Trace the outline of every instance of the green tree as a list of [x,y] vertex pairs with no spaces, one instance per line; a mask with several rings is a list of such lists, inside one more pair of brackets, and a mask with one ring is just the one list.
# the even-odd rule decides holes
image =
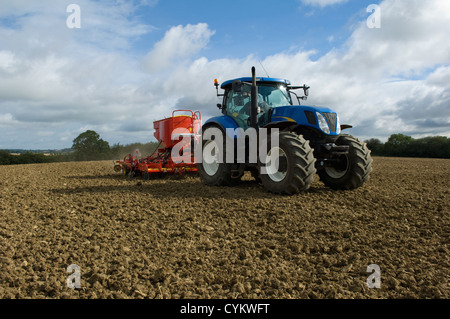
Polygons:
[[0,150],[0,165],[5,165],[16,164],[16,157],[15,157],[8,152],[9,151],[4,150]]
[[392,134],[389,138],[387,142],[385,143],[384,148],[386,155],[391,156],[410,156],[411,154],[411,144],[413,143],[413,139],[411,136],[407,136],[402,134]]
[[441,158],[450,158],[450,141],[447,137],[441,136],[433,136],[431,137],[427,137],[416,140],[414,140],[413,147],[414,152],[414,156],[422,157]]
[[372,153],[372,155],[379,155],[383,152],[382,147],[383,149],[383,143],[378,139],[372,138],[370,139],[365,141],[365,142],[367,145],[367,146]]
[[110,147],[108,142],[103,140],[97,132],[91,130],[87,130],[86,132],[82,133],[76,138],[73,141],[72,149],[74,150],[74,154],[75,160],[87,161],[94,160],[101,160],[108,159],[110,151]]

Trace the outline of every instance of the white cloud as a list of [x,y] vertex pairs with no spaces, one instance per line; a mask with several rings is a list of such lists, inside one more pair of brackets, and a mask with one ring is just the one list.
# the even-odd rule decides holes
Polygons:
[[[68,29],[66,25],[67,12],[66,7],[70,2],[47,0],[35,5],[29,1],[2,1],[0,5],[0,17],[5,17],[0,24],[0,108],[1,126],[6,130],[2,144],[9,140],[9,147],[28,145],[34,147],[36,133],[29,132],[46,132],[48,127],[56,125],[59,132],[63,126],[74,135],[82,124],[99,128],[101,123],[115,124],[128,106],[135,104],[144,105],[151,93],[138,90],[139,84],[145,76],[132,56],[124,52],[133,45],[134,40],[154,29],[152,26],[142,24],[132,17],[133,13],[142,3],[119,1],[114,5],[105,1],[95,1],[81,0],[77,1],[81,8],[82,29]],[[66,147],[71,145],[58,144],[54,147]]]
[[355,70],[368,70],[372,76],[392,76],[401,75],[408,76],[419,74],[428,68],[433,68],[438,65],[450,62],[450,45],[445,30],[450,27],[450,9],[448,1],[436,0],[429,1],[425,7],[421,1],[411,1],[386,0],[380,3],[382,24],[381,29],[370,29],[365,26],[365,21],[355,30],[350,39],[348,45],[349,49],[342,57],[343,65],[352,64]]
[[13,53],[9,51],[0,51],[0,73],[1,71],[9,73],[13,72],[17,63],[17,62]]
[[7,125],[16,124],[16,121],[14,119],[12,114],[11,113],[8,113],[4,114],[0,114],[0,127],[4,125]]
[[[399,131],[416,135],[421,131],[437,134],[448,134],[450,117],[446,110],[450,109],[448,96],[449,88],[449,69],[443,66],[450,64],[450,42],[446,41],[447,35],[446,30],[450,29],[449,3],[444,0],[432,0],[425,7],[421,1],[402,1],[386,0],[381,3],[382,21],[382,29],[368,29],[365,19],[359,23],[346,44],[315,60],[311,58],[314,52],[297,52],[281,53],[266,57],[262,63],[271,76],[287,78],[298,84],[308,83],[312,87],[308,104],[329,106],[339,112],[342,120],[356,127],[351,132],[364,138],[376,137],[383,138]],[[214,106],[216,102],[209,87],[216,76],[223,80],[243,76],[249,76],[251,65],[257,66],[257,72],[264,76],[257,57],[249,56],[245,59],[237,60],[223,59],[210,61],[205,58],[198,59],[187,66],[179,65],[166,82],[166,89],[178,87],[177,94],[183,97],[180,102],[198,106],[209,116],[218,113]],[[434,83],[438,82],[442,85],[437,88]],[[420,106],[419,101],[429,104]]]
[[210,38],[215,32],[210,30],[206,23],[200,23],[196,25],[191,25],[189,24],[185,26],[180,25],[173,27],[167,31],[163,39],[155,44],[154,49],[146,56],[144,63],[147,68],[150,72],[154,72],[162,70],[170,66],[173,62],[177,62],[186,58],[192,57],[205,47],[208,43]]
[[[4,1],[0,2],[0,17],[6,17],[12,15],[20,16],[27,13],[32,12],[40,11],[42,7],[39,2],[33,1],[31,2],[27,0],[16,0],[14,1]],[[56,1],[52,2],[56,4]],[[50,4],[51,2],[46,1]],[[45,1],[44,4],[45,6]]]
[[377,137],[384,138],[393,133],[420,134],[450,134],[449,123],[450,44],[447,40],[447,32],[450,28],[450,2],[443,0],[430,0],[425,7],[420,0],[384,0],[381,4],[382,29],[368,29],[365,20],[360,21],[345,45],[337,48],[318,58],[315,51],[287,51],[265,57],[248,56],[240,59],[208,59],[205,51],[214,32],[206,23],[175,26],[169,29],[148,55],[142,56],[143,64],[127,51],[140,36],[152,30],[152,26],[145,25],[129,17],[138,4],[121,1],[122,7],[103,7],[101,2],[79,1],[84,19],[81,30],[70,30],[65,26],[66,13],[64,4],[56,5],[56,1],[40,1],[40,7],[26,6],[29,1],[13,1],[0,3],[0,16],[9,16],[4,12],[14,12],[20,16],[13,25],[0,25],[0,125],[3,138],[1,147],[35,147],[37,132],[55,132],[54,136],[45,136],[46,143],[37,148],[57,148],[70,147],[73,139],[84,130],[93,129],[111,143],[145,142],[153,138],[152,121],[170,116],[172,109],[189,108],[202,111],[203,119],[221,114],[215,106],[219,101],[213,84],[214,77],[221,81],[250,75],[251,66],[256,66],[258,75],[266,76],[258,61],[260,60],[270,76],[286,78],[297,84],[311,84],[310,96],[306,104],[328,106],[338,111],[342,120],[355,126],[352,133],[363,138]]
[[349,0],[300,0],[306,5],[317,6],[322,7],[322,8],[327,6],[336,4],[343,3],[347,2]]

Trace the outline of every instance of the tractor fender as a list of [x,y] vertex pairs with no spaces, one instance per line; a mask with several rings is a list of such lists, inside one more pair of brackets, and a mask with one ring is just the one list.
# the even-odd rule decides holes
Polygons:
[[[237,123],[231,117],[224,115],[220,116],[214,117],[206,121],[202,128],[203,132],[206,128],[213,126],[218,126],[222,131],[227,133],[228,135],[229,138],[233,138],[240,137],[239,131],[240,130],[236,131],[239,127]],[[232,129],[238,134],[236,135],[232,135],[228,132],[227,131],[227,129]]]
[[281,121],[279,122],[272,122],[264,126],[265,129],[277,128],[281,131],[293,128],[299,125],[295,122],[289,121]]
[[290,131],[294,132],[298,134],[302,134],[305,132],[314,132],[314,134],[319,136],[324,134],[322,132],[313,127],[302,125],[292,121],[282,121],[278,122],[272,122],[264,126],[264,128],[268,129],[277,128],[281,131]]

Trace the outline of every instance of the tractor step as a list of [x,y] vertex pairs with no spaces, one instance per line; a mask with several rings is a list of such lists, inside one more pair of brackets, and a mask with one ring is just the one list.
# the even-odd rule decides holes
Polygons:
[[347,145],[338,145],[330,143],[328,144],[323,144],[321,145],[324,150],[329,153],[333,154],[338,155],[348,154],[349,148],[349,146]]

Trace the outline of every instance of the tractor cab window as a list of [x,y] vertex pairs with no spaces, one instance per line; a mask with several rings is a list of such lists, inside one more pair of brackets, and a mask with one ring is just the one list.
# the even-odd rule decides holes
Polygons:
[[[274,107],[292,105],[291,99],[285,87],[281,85],[270,85],[258,84],[258,102],[259,112],[258,117],[260,126],[267,124],[268,118],[268,111]],[[240,127],[246,129],[249,125],[249,120],[251,112],[251,85],[243,85],[241,91],[242,92],[236,92],[231,89],[226,93],[226,107],[225,111],[228,116],[233,117]]]
[[277,86],[271,85],[261,85],[257,87],[260,97],[258,102],[261,103],[261,97],[264,102],[271,108],[275,107],[292,105],[291,99],[285,87],[281,85]]
[[251,89],[250,86],[244,85],[242,88],[241,92],[234,92],[233,90],[229,90],[226,96],[226,114],[234,118],[240,127],[244,128],[248,128],[248,120],[250,116]]

